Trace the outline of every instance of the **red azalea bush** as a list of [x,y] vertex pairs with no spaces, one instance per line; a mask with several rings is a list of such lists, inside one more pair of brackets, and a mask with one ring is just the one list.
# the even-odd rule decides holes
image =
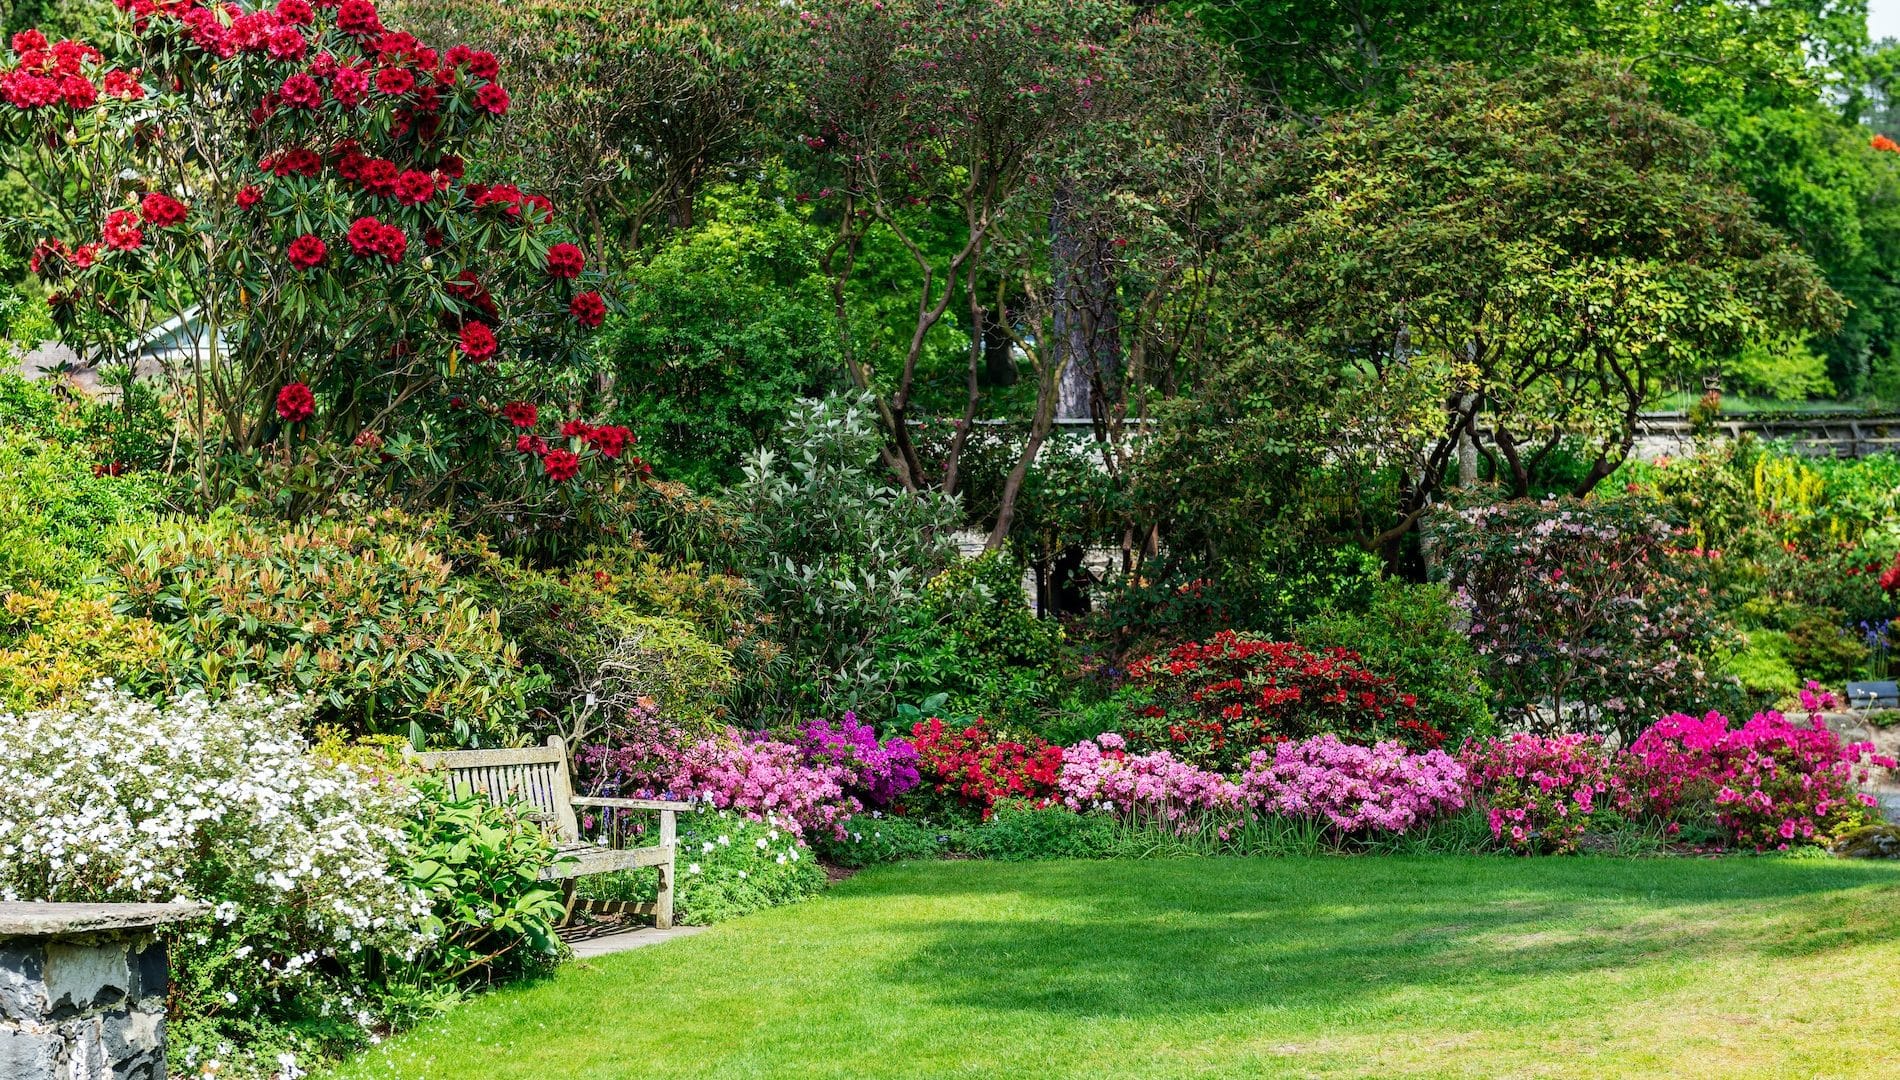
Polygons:
[[1253,752],[1281,741],[1331,733],[1349,742],[1397,741],[1419,750],[1438,749],[1446,737],[1419,717],[1415,698],[1363,667],[1357,654],[1340,648],[1312,650],[1290,642],[1273,641],[1228,630],[1204,642],[1181,644],[1164,655],[1145,658],[1129,666],[1128,717],[1122,733],[1133,750],[1164,749],[1193,764],[1231,771],[1241,767]]
[[[48,286],[60,334],[79,351],[111,354],[163,319],[194,312],[187,330],[222,344],[219,364],[181,365],[170,374],[192,407],[180,411],[197,443],[196,476],[211,498],[257,484],[230,472],[236,462],[268,469],[272,444],[286,444],[282,421],[297,423],[294,447],[347,446],[369,432],[381,444],[376,455],[335,455],[371,472],[357,486],[455,502],[515,528],[540,528],[583,514],[573,481],[598,473],[604,490],[631,464],[592,442],[542,440],[552,461],[523,462],[514,452],[519,416],[498,413],[501,401],[560,402],[570,416],[593,391],[579,336],[601,324],[607,304],[586,282],[587,258],[557,224],[551,200],[497,178],[471,183],[465,176],[489,126],[510,107],[493,54],[464,44],[439,49],[387,24],[372,0],[210,4],[192,0],[118,0],[120,25],[97,46],[21,32],[0,64],[0,143],[9,164],[67,196],[37,204],[25,222],[34,270]],[[287,386],[307,387],[288,414],[275,407]]]
[[1053,805],[1057,800],[1064,749],[1032,735],[1025,742],[1003,738],[982,719],[960,729],[947,727],[942,720],[934,717],[913,726],[913,739],[922,784],[905,799],[910,806],[953,811],[976,810],[987,820],[996,802],[1005,799],[1027,800],[1037,806]]

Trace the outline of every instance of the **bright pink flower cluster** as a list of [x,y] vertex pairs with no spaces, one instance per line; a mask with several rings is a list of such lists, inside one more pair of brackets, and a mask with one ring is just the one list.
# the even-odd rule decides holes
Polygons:
[[801,729],[795,741],[809,761],[816,764],[835,764],[847,769],[849,792],[871,806],[886,807],[920,783],[917,750],[910,741],[902,738],[879,739],[874,728],[858,721],[854,712],[847,711],[836,725],[822,718],[812,720]]
[[1699,718],[1682,714],[1667,715],[1640,736],[1625,759],[1631,787],[1644,798],[1647,811],[1660,816],[1674,816],[1686,805],[1712,799],[1718,821],[1737,844],[1761,850],[1780,849],[1826,837],[1859,820],[1861,807],[1875,805],[1872,797],[1855,792],[1856,784],[1867,781],[1869,766],[1894,767],[1892,759],[1874,755],[1871,744],[1845,744],[1816,714],[1800,725],[1773,711],[1757,714],[1738,728],[1716,711]]
[[1238,785],[1241,801],[1253,811],[1293,817],[1322,818],[1340,833],[1401,832],[1465,806],[1467,774],[1460,762],[1438,749],[1416,754],[1398,742],[1386,741],[1369,747],[1345,743],[1328,734],[1255,752]]
[[1121,735],[1106,733],[1063,749],[1057,783],[1063,803],[1073,810],[1109,809],[1121,815],[1157,821],[1182,829],[1204,814],[1235,808],[1240,788],[1220,773],[1199,768],[1178,759],[1165,750],[1130,755]]
[[1575,734],[1550,736],[1518,734],[1504,738],[1466,743],[1460,756],[1476,799],[1486,810],[1492,835],[1517,851],[1574,851],[1595,814],[1629,805],[1623,779],[1606,754],[1600,738]]

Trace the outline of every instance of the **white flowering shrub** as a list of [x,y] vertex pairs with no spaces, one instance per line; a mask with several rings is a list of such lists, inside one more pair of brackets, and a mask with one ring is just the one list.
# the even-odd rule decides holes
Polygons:
[[179,1047],[189,1059],[216,1052],[224,1041],[262,1053],[354,1039],[383,1024],[375,974],[384,956],[414,956],[428,944],[429,901],[405,880],[405,830],[418,796],[399,779],[318,758],[298,732],[301,706],[291,700],[242,691],[214,704],[195,694],[157,706],[106,688],[91,693],[82,708],[0,717],[0,899],[97,902],[196,899],[215,905],[211,919],[182,930],[173,950]]

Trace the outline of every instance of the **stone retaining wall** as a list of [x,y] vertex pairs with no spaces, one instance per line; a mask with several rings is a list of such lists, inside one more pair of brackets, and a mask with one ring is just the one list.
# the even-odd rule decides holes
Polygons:
[[159,926],[202,913],[201,906],[188,904],[92,905],[82,904],[0,904],[0,1080],[162,1080],[166,1075],[164,1024],[168,979],[165,949],[155,936]]

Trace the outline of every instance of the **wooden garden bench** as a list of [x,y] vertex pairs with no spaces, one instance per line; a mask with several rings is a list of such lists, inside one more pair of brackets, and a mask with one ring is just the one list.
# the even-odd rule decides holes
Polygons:
[[[572,791],[567,751],[563,739],[551,736],[544,747],[416,753],[410,756],[427,768],[447,770],[450,787],[458,795],[479,794],[495,805],[530,805],[530,816],[541,822],[558,844],[558,861],[541,875],[551,881],[651,866],[661,875],[655,903],[617,904],[615,909],[653,916],[657,928],[670,928],[673,920],[677,812],[693,809],[689,802],[577,796]],[[657,845],[628,848],[616,846],[622,838],[616,816],[603,814],[609,835],[606,843],[588,841],[581,836],[576,809],[659,811],[660,819]]]

